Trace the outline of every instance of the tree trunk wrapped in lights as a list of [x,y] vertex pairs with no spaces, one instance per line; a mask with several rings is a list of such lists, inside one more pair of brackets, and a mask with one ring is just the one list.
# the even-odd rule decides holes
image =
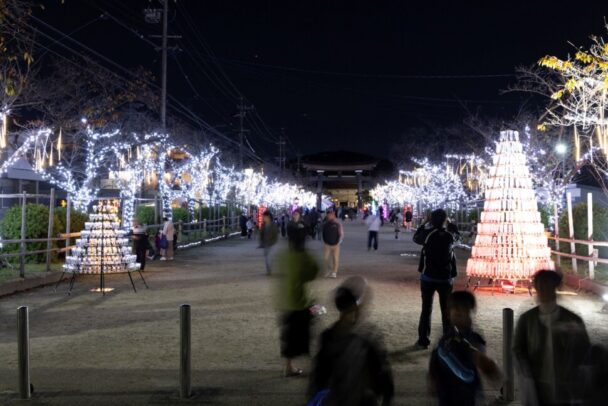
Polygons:
[[467,264],[467,275],[471,277],[491,278],[501,280],[529,280],[537,270],[553,270],[555,266],[550,256],[550,252],[537,204],[533,187],[519,135],[517,131],[502,131],[490,171],[486,180],[484,208],[477,229],[477,234],[470,259]]
[[131,249],[128,244],[128,238],[125,237],[126,231],[120,229],[120,222],[118,216],[118,201],[100,201],[98,205],[93,206],[95,213],[90,215],[90,221],[85,223],[85,229],[81,233],[81,238],[76,240],[76,247],[71,250],[71,255],[66,257],[66,262],[63,267],[65,272],[75,273],[98,274],[102,272],[106,273],[136,271],[140,269],[140,265],[136,260],[136,255],[132,254]]

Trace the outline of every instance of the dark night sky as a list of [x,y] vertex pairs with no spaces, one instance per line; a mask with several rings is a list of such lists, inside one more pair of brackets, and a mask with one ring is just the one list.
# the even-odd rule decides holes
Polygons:
[[[234,137],[231,127],[222,127],[230,121],[235,126],[236,93],[214,63],[218,63],[237,89],[253,104],[271,132],[276,135],[283,127],[291,142],[289,154],[346,148],[385,157],[391,143],[410,128],[425,125],[460,123],[467,114],[460,103],[481,114],[508,120],[518,109],[525,97],[521,95],[500,96],[499,92],[514,81],[514,77],[472,78],[414,78],[406,76],[446,76],[512,74],[517,65],[530,65],[546,54],[564,56],[573,49],[567,42],[588,46],[590,34],[605,35],[604,16],[608,16],[608,1],[445,1],[363,1],[359,2],[333,1],[180,0],[170,3],[170,33],[182,35],[182,39],[169,41],[182,49],[169,57],[169,92],[210,123]],[[145,24],[142,13],[144,7],[160,7],[158,0],[65,0],[46,0],[46,11],[37,13],[38,17],[67,33],[95,18],[104,10],[142,34],[160,33],[160,25]],[[128,68],[143,66],[158,74],[161,56],[149,45],[111,19],[99,19],[73,34],[75,38]],[[277,147],[269,142],[270,136],[263,130],[250,134],[251,145],[262,155],[276,154]],[[190,79],[185,80],[179,65]],[[257,128],[263,125],[256,119]]]

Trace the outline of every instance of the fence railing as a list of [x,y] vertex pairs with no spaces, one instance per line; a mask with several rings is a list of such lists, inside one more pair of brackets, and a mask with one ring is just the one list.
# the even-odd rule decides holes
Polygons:
[[[76,238],[80,237],[80,232],[70,232],[70,199],[67,200],[66,221],[66,232],[57,236],[53,235],[54,222],[55,190],[51,189],[50,194],[29,194],[25,192],[18,194],[0,194],[0,199],[19,199],[21,208],[20,238],[4,239],[0,238],[0,267],[6,267],[13,270],[18,266],[9,262],[10,258],[19,257],[18,269],[20,278],[25,278],[26,268],[26,261],[28,256],[45,254],[44,271],[51,271],[52,258],[54,253],[65,253],[76,246],[70,243]],[[239,224],[237,216],[224,217],[196,222],[176,222],[175,226],[178,239],[178,248],[186,248],[190,246],[202,244],[207,240],[229,235],[237,230]],[[26,238],[27,234],[26,220],[27,222],[26,209],[28,200],[48,199],[49,205],[48,231],[46,238]],[[162,224],[147,225],[148,234],[153,236],[158,230],[162,229]],[[5,244],[18,244],[17,252],[3,252],[2,249]],[[28,245],[33,243],[46,243],[46,248],[42,249],[28,250]]]

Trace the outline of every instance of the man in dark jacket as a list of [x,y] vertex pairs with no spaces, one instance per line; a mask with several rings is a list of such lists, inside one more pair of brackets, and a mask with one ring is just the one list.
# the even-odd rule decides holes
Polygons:
[[437,209],[431,213],[430,221],[420,226],[413,237],[414,242],[423,246],[418,270],[421,274],[420,280],[422,303],[422,307],[418,329],[419,338],[416,344],[419,348],[427,349],[430,344],[430,322],[432,311],[434,293],[438,292],[442,318],[443,334],[447,333],[450,325],[447,304],[447,300],[452,290],[453,279],[457,274],[456,263],[453,248],[454,239],[444,226],[448,214],[442,209]]
[[340,245],[343,239],[343,229],[341,224],[337,221],[335,211],[328,208],[325,221],[322,228],[322,233],[324,245],[324,268],[326,272],[326,277],[336,278],[339,266],[340,250]]
[[561,276],[555,271],[544,270],[535,273],[534,284],[537,294],[538,305],[520,316],[515,330],[513,350],[520,378],[520,391],[523,405],[562,405],[585,404],[583,399],[591,394],[584,393],[585,361],[590,348],[590,344],[584,323],[581,318],[567,309],[557,304],[556,290],[561,281]]

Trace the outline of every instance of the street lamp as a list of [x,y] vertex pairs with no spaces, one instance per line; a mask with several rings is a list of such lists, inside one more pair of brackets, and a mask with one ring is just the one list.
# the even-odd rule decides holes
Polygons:
[[563,143],[558,143],[555,147],[555,151],[557,154],[562,156],[566,154],[568,149],[567,145]]

